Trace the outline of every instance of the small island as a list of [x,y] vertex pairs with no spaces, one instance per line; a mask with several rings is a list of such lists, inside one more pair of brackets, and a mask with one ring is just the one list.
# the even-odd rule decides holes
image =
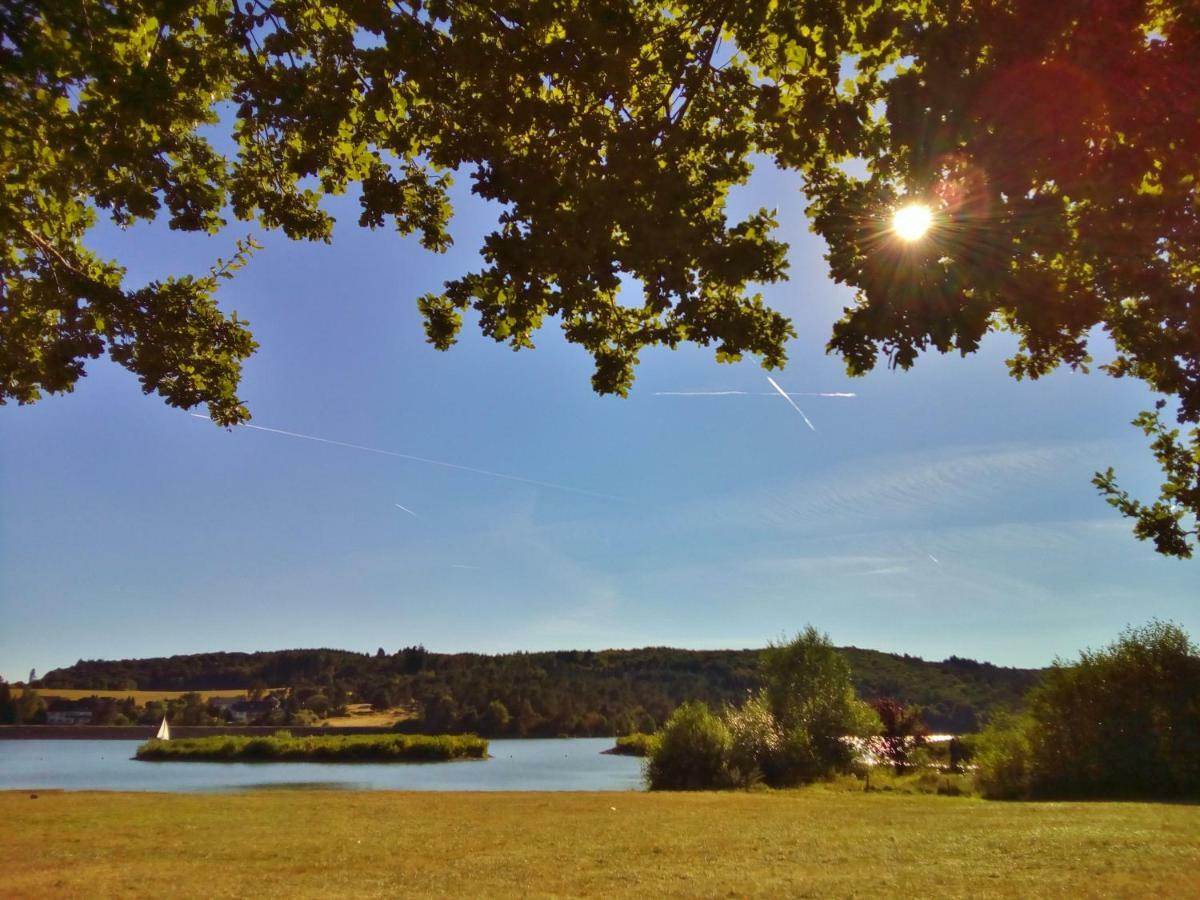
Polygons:
[[290,732],[282,731],[269,736],[242,736],[230,735],[167,740],[151,739],[137,749],[135,759],[145,761],[257,762],[314,762],[337,763],[370,762],[421,763],[488,758],[488,740],[472,735],[424,735],[398,734],[293,736]]
[[647,756],[655,738],[653,734],[639,733],[634,733],[628,735],[618,736],[613,747],[600,752],[607,755],[619,755],[641,757]]

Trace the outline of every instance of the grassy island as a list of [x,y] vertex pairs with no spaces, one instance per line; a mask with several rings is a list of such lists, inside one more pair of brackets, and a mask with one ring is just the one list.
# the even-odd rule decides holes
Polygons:
[[431,762],[487,758],[488,741],[473,735],[420,735],[398,734],[340,735],[296,737],[287,732],[279,732],[271,736],[219,736],[165,740],[151,739],[137,748],[136,759],[148,761],[262,762]]

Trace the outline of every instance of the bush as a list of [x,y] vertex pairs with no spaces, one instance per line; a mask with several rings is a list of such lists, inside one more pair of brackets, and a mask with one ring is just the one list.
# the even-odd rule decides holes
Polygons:
[[977,768],[975,776],[977,788],[983,796],[992,799],[1015,799],[1029,796],[1031,789],[1031,778],[1033,766],[1032,750],[1029,737],[1035,726],[1029,718],[1003,714],[995,717],[992,722],[973,742],[973,753]]
[[750,694],[742,707],[728,707],[725,711],[724,718],[731,737],[731,749],[730,768],[742,774],[743,780],[752,780],[765,777],[763,773],[773,768],[772,762],[780,752],[784,745],[785,738],[763,694]]
[[651,788],[688,789],[751,785],[761,780],[774,787],[794,786],[849,771],[857,752],[845,738],[876,733],[880,726],[877,714],[855,696],[848,663],[825,636],[810,627],[790,642],[769,647],[760,661],[764,686],[739,708],[728,707],[721,718],[713,715],[703,704],[684,704],[658,735],[659,745],[651,754],[647,774]]
[[1029,716],[1020,720],[1001,720],[981,734],[976,754],[981,789],[989,796],[1130,797],[1200,797],[1200,655],[1184,631],[1174,625],[1155,622],[1140,629],[1128,629],[1111,646],[1099,651],[1084,651],[1076,663],[1056,662],[1029,696]]
[[649,756],[656,740],[655,735],[638,732],[617,737],[613,748],[605,752],[617,755],[624,755],[642,757]]
[[1071,796],[1195,796],[1200,794],[1200,655],[1184,631],[1175,625],[1155,622],[1139,629],[1126,630],[1108,649],[1084,652],[1073,666],[1056,662],[1030,696],[1030,710],[1036,726],[1031,736],[1035,752],[1034,788],[1038,793]]
[[729,730],[723,721],[712,713],[704,703],[689,702],[682,705],[674,712],[658,735],[646,760],[646,777],[651,790],[697,790],[734,787],[728,763],[732,743]]

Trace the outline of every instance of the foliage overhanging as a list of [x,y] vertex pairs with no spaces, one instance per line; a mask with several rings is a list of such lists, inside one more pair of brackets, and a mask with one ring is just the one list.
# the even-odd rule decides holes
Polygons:
[[[175,407],[206,405],[215,423],[232,426],[250,417],[237,392],[242,362],[256,347],[245,322],[218,309],[215,292],[256,247],[248,239],[208,274],[129,286],[122,266],[87,249],[87,233],[100,214],[124,226],[165,215],[172,229],[218,233],[231,215],[303,240],[330,240],[333,224],[322,198],[357,190],[363,227],[390,225],[436,252],[450,245],[448,187],[455,172],[503,210],[482,248],[482,265],[418,300],[430,343],[449,348],[473,308],[486,335],[520,350],[548,317],[595,358],[595,390],[625,394],[642,348],[692,342],[713,347],[720,361],[753,354],[768,367],[782,366],[792,325],[753,290],[786,276],[785,251],[769,209],[732,223],[725,214],[728,192],[748,178],[755,153],[802,174],[814,230],[826,240],[832,276],[858,292],[828,345],[860,374],[880,359],[908,368],[924,350],[971,353],[990,330],[1007,329],[1021,338],[1011,374],[1036,378],[1061,365],[1087,368],[1089,339],[1102,329],[1116,348],[1104,371],[1140,379],[1169,400],[1183,433],[1150,412],[1137,423],[1151,435],[1166,482],[1150,504],[1129,498],[1108,471],[1095,484],[1163,554],[1190,556],[1200,505],[1200,210],[1195,186],[1200,167],[1200,8],[1188,0],[806,0],[760,3],[725,0],[492,0],[62,0],[52,3],[0,1],[0,231],[0,402],[71,390],[90,360],[106,353]],[[926,240],[903,243],[888,228],[890,213],[902,198],[919,198],[933,210],[934,226]],[[638,283],[641,296],[619,293],[622,279]]]

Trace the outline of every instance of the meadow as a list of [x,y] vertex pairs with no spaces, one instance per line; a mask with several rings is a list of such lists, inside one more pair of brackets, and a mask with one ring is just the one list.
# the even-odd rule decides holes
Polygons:
[[1200,806],[1130,803],[1001,803],[968,798],[850,792],[823,785],[799,790],[720,793],[515,793],[503,794],[261,791],[222,795],[66,793],[0,793],[0,820],[6,824],[0,851],[6,894],[13,896],[182,897],[282,896],[299,897],[588,895],[641,896],[867,896],[922,894],[941,897],[1193,897],[1200,894]]

